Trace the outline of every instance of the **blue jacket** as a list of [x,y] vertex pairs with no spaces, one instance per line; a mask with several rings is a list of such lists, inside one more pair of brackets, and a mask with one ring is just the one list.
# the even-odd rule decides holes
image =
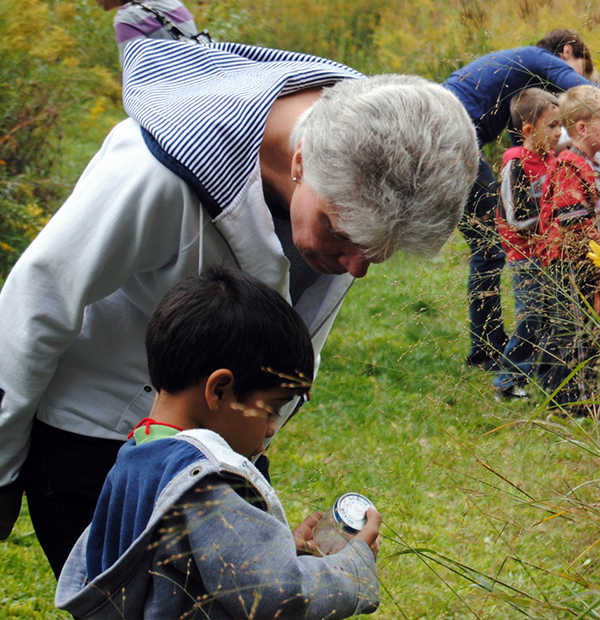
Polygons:
[[134,619],[171,620],[178,618],[227,619],[258,618],[265,620],[277,617],[292,620],[328,618],[332,620],[374,611],[378,604],[379,589],[373,556],[365,542],[353,539],[341,552],[321,558],[297,555],[294,539],[274,490],[248,460],[233,452],[222,438],[210,431],[194,430],[136,446],[133,439],[120,450],[117,462],[107,478],[93,521],[76,544],[59,578],[55,604],[80,618],[101,620]]
[[517,92],[530,87],[541,87],[557,92],[565,91],[574,86],[592,83],[575,72],[565,61],[542,48],[531,46],[489,53],[479,58],[451,74],[443,85],[455,94],[464,105],[475,125],[480,145],[494,141],[508,125],[510,120],[510,100]]

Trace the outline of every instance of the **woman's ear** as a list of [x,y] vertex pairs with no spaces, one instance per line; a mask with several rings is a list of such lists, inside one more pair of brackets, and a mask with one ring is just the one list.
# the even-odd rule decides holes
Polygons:
[[218,369],[210,374],[205,383],[205,400],[210,411],[217,411],[224,401],[230,398],[235,398],[233,394],[234,376],[230,370],[226,369]]
[[294,182],[299,182],[302,178],[303,171],[302,156],[301,149],[302,141],[300,141],[297,146],[292,158],[291,175]]
[[565,44],[562,51],[559,55],[562,59],[566,61],[567,60],[573,57],[573,50],[571,45],[569,44]]

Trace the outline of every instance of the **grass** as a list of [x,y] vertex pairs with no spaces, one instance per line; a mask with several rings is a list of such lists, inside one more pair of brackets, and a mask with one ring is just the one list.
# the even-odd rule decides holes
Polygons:
[[[275,482],[294,522],[313,507],[325,508],[343,491],[360,491],[372,499],[383,514],[385,540],[380,556],[380,574],[385,593],[379,618],[521,618],[524,610],[530,617],[550,618],[577,617],[566,610],[543,610],[545,597],[555,601],[593,587],[597,568],[596,548],[577,556],[597,541],[596,499],[597,493],[597,429],[589,420],[583,424],[546,422],[542,396],[532,387],[532,399],[526,403],[496,403],[487,374],[466,367],[462,361],[468,347],[466,324],[466,252],[458,237],[437,262],[420,264],[399,256],[391,264],[374,267],[368,278],[354,286],[326,346],[323,365],[309,406],[288,425],[271,449]],[[512,603],[505,603],[499,583],[491,589],[491,577],[508,582]],[[576,433],[592,454],[556,433],[572,438]],[[466,569],[456,563],[467,565],[485,576]],[[519,590],[534,598],[517,596]],[[475,584],[487,584],[491,592]]]
[[[466,310],[466,248],[458,235],[435,263],[422,263],[399,256],[386,265],[374,266],[367,278],[354,284],[325,348],[320,374],[310,401],[280,434],[270,449],[274,482],[294,524],[315,508],[326,508],[344,491],[358,491],[370,497],[384,515],[384,543],[378,560],[383,592],[378,618],[437,619],[470,618],[576,618],[568,611],[547,609],[544,600],[561,601],[593,589],[597,580],[598,484],[598,435],[594,423],[547,423],[544,411],[533,417],[543,398],[534,391],[530,402],[495,402],[488,374],[466,367],[462,361],[468,346]],[[52,608],[54,580],[36,542],[26,514],[21,515],[15,534],[0,546],[0,618],[68,618]],[[574,438],[576,434],[591,453],[563,437]]]
[[[495,402],[489,374],[465,367],[464,358],[468,348],[466,286],[468,252],[458,233],[434,262],[421,262],[402,256],[372,268],[367,278],[354,284],[325,347],[320,373],[310,401],[280,434],[270,449],[273,479],[293,524],[315,508],[325,509],[344,491],[359,491],[373,500],[384,516],[384,541],[378,561],[384,599],[376,618],[437,619],[595,618],[585,605],[596,605],[598,576],[598,460],[600,445],[597,428],[592,422],[547,421],[542,397],[533,385],[529,402]],[[0,545],[0,619],[70,618],[52,607],[55,580],[35,538],[25,509],[12,536]],[[79,162],[89,159],[105,132],[92,125],[84,148],[80,139],[67,136],[66,176],[77,177]],[[506,319],[511,322],[510,292],[505,291]]]

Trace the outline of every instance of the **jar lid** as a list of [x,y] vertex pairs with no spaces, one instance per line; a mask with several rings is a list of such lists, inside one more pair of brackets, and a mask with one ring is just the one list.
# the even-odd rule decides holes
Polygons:
[[364,528],[366,521],[366,511],[375,505],[367,498],[360,494],[351,492],[340,496],[335,502],[333,506],[333,516],[345,533],[354,535]]

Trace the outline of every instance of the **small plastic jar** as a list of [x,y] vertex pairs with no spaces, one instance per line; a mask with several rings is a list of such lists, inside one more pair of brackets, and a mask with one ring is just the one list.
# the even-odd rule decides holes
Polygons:
[[369,508],[375,506],[369,499],[359,493],[346,493],[338,498],[332,506],[326,511],[313,530],[313,539],[322,555],[330,555],[338,552],[366,525],[366,513]]

